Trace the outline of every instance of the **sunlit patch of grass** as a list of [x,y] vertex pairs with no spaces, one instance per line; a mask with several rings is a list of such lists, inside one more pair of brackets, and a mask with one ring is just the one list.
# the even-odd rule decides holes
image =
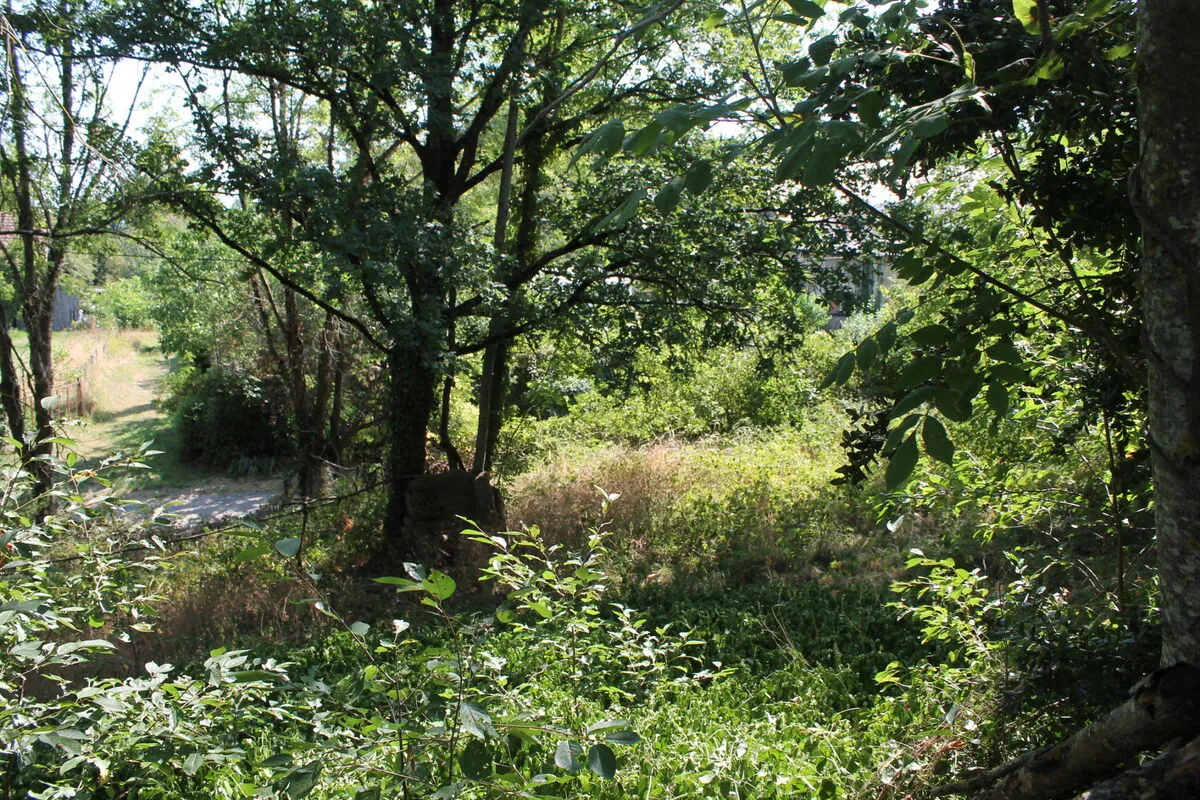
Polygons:
[[116,331],[98,329],[62,332],[55,335],[55,350],[63,357],[59,370],[84,375],[93,410],[86,419],[68,422],[63,432],[76,443],[79,455],[92,462],[118,452],[133,452],[145,442],[153,442],[153,449],[163,452],[146,459],[149,470],[132,470],[121,480],[122,488],[128,490],[192,484],[216,476],[213,472],[181,460],[178,434],[169,418],[157,404],[160,383],[170,367],[159,350],[157,333],[153,331]]
[[614,542],[636,580],[659,584],[680,579],[741,583],[781,576],[835,580],[863,569],[888,578],[897,565],[896,558],[875,559],[876,548],[887,535],[867,494],[862,490],[830,485],[842,456],[835,444],[814,443],[813,434],[777,429],[730,439],[713,439],[696,442],[665,441],[643,447],[613,446],[565,453],[545,467],[520,477],[512,483],[508,507],[510,524],[537,524],[552,540],[573,543],[588,524],[597,522],[598,488],[621,495],[612,505],[608,523],[617,533]]

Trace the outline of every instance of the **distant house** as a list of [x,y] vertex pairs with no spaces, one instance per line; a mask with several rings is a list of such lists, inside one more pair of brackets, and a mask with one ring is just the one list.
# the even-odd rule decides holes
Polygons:
[[61,288],[56,288],[54,301],[52,327],[53,331],[58,331],[68,329],[84,322],[85,317],[80,298],[76,295],[68,293]]
[[878,309],[884,303],[883,288],[893,282],[894,276],[889,264],[838,256],[826,256],[808,267],[808,289],[811,294],[824,298],[829,307],[830,319],[824,327],[827,331],[840,329],[846,317],[855,312]]

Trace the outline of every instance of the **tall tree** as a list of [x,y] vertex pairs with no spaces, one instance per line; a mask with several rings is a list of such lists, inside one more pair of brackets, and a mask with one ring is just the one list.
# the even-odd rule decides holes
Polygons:
[[[50,484],[49,464],[34,457],[48,452],[53,434],[54,375],[51,342],[55,294],[72,250],[89,238],[111,233],[130,210],[130,177],[118,166],[131,160],[132,148],[125,136],[131,115],[114,124],[107,103],[113,63],[91,58],[84,26],[94,7],[88,0],[61,0],[51,3],[34,2],[18,10],[9,1],[3,20],[8,91],[0,132],[0,202],[15,210],[16,228],[0,238],[0,249],[29,337],[29,366],[34,414],[31,444],[24,449],[30,467],[36,475],[38,492],[46,492]],[[29,429],[21,418],[20,404],[13,401],[15,373],[9,332],[6,325],[0,335],[0,388],[11,432],[22,434]]]
[[1163,626],[1163,665],[1186,662],[1200,668],[1200,497],[1195,488],[1200,485],[1200,182],[1200,141],[1192,134],[1200,123],[1200,107],[1180,99],[1194,88],[1200,71],[1200,21],[1193,6],[1183,0],[1147,0],[1140,4],[1137,71],[1141,144],[1139,164],[1132,180],[1132,199],[1142,227],[1142,306],[1146,324],[1150,440],[1155,490],[1155,511]]
[[[491,309],[492,286],[478,266],[485,239],[473,235],[465,200],[486,191],[504,169],[506,151],[527,154],[529,142],[541,138],[560,152],[572,143],[583,120],[605,113],[631,96],[658,93],[665,97],[696,96],[701,82],[690,80],[686,49],[662,23],[679,4],[648,7],[616,3],[585,7],[534,0],[476,3],[439,0],[426,4],[335,3],[307,0],[189,7],[153,2],[129,6],[113,30],[118,51],[175,64],[192,87],[191,100],[209,162],[203,171],[212,189],[240,194],[258,210],[292,219],[296,235],[328,255],[334,277],[305,275],[268,257],[279,241],[264,248],[239,238],[225,208],[195,203],[192,210],[242,253],[278,279],[337,314],[357,332],[386,351],[390,379],[391,493],[387,527],[397,537],[403,531],[405,483],[425,470],[427,432],[438,386],[448,367],[456,320]],[[223,86],[238,74],[276,82],[325,104],[342,145],[332,163],[316,164],[295,149],[280,148],[257,128],[234,124],[218,92],[205,91],[205,84]],[[503,131],[509,98],[551,62],[565,65],[554,92],[534,94],[533,109],[506,149]],[[367,312],[354,317],[338,309],[337,296],[352,284]],[[567,254],[592,242],[584,237],[559,249]],[[553,260],[542,257],[528,274],[536,274]]]

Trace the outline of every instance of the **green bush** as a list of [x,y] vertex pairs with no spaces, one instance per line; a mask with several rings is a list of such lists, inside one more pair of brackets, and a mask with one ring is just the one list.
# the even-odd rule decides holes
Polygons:
[[152,312],[154,302],[151,289],[140,276],[132,276],[124,279],[109,281],[95,291],[91,301],[91,310],[102,326],[126,329],[143,329],[153,327],[155,323]]
[[183,458],[219,468],[273,460],[287,455],[291,449],[280,387],[274,382],[228,368],[213,368],[203,372],[189,368],[174,384],[174,396],[167,401],[179,430]]

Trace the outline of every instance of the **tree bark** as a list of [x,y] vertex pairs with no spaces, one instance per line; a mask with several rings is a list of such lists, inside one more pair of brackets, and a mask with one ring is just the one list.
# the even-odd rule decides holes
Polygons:
[[4,305],[0,302],[0,403],[3,407],[9,436],[19,442],[24,442],[25,434],[24,414],[11,334],[11,323]]
[[429,421],[433,412],[439,375],[434,362],[440,343],[433,347],[398,336],[389,353],[388,365],[390,380],[390,407],[389,494],[386,527],[389,538],[398,543],[403,553],[419,552],[418,543],[406,541],[406,525],[407,509],[405,497],[408,484],[416,477],[424,474],[426,465],[426,440]]
[[1162,664],[1185,661],[1200,665],[1200,136],[1200,103],[1193,101],[1200,90],[1200,16],[1190,0],[1142,0],[1139,12],[1138,84],[1141,155],[1131,194],[1143,226],[1142,281],[1148,357],[1149,423],[1155,491],[1155,511],[1163,637]]

